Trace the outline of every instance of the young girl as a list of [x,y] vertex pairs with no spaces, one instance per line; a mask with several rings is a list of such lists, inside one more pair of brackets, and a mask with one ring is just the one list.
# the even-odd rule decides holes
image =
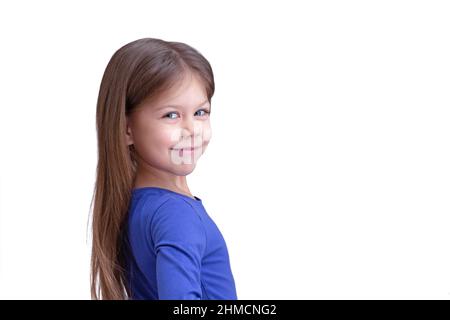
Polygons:
[[226,244],[219,229],[206,211],[200,198],[191,194],[185,177],[192,172],[211,139],[210,116],[214,84],[213,72],[209,63],[197,50],[182,42],[170,42],[152,38],[144,38],[129,43],[119,49],[112,57],[107,66],[102,79],[97,105],[98,160],[92,223],[91,295],[93,299],[237,299],[236,290]]

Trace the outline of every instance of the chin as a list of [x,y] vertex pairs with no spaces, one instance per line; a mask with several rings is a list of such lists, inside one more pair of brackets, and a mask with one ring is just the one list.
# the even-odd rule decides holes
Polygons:
[[193,172],[196,166],[195,162],[194,164],[182,164],[172,167],[172,173],[178,176],[184,176],[188,175]]

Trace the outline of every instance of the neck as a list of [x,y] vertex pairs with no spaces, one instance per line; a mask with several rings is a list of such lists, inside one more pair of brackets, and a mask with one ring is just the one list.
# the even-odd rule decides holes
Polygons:
[[167,189],[193,197],[188,187],[186,176],[178,176],[168,172],[160,170],[156,168],[152,167],[148,167],[144,168],[142,167],[138,167],[135,178],[134,183],[134,188],[149,187],[158,187]]

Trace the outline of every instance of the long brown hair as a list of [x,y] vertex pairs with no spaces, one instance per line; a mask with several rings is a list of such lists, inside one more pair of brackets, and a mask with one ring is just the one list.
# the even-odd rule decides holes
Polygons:
[[130,299],[131,294],[126,273],[126,262],[129,252],[126,233],[127,219],[131,196],[131,192],[136,174],[137,165],[134,146],[128,146],[125,139],[127,115],[144,100],[151,101],[171,88],[190,73],[195,73],[202,78],[210,104],[214,91],[214,79],[212,69],[208,61],[200,52],[188,45],[180,42],[171,42],[153,38],[143,38],[126,44],[113,54],[104,72],[99,91],[96,114],[96,124],[98,144],[98,159],[96,171],[96,180],[93,194],[91,271],[91,299]]

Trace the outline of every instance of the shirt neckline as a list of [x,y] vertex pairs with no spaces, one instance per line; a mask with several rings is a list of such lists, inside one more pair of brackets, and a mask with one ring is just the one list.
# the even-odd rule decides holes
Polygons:
[[189,199],[194,202],[197,203],[201,203],[202,201],[199,197],[195,196],[193,198],[189,196],[172,190],[160,187],[156,187],[152,186],[153,187],[141,187],[132,189],[132,192],[138,192],[142,190],[155,189],[160,190],[178,195],[185,198]]

